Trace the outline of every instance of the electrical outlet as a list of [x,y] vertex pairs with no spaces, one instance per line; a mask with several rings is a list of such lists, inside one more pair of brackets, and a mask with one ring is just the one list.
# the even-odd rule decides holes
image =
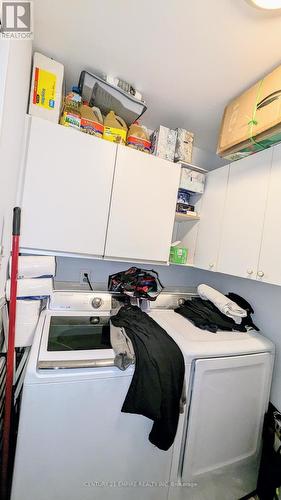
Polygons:
[[80,281],[79,279],[80,284],[88,284],[88,281],[85,275],[87,274],[90,281],[91,283],[92,281],[92,274],[90,270],[86,269],[82,270],[80,270]]

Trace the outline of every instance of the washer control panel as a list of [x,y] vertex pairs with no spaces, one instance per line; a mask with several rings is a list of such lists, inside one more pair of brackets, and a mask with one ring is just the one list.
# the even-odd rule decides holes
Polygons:
[[112,309],[112,297],[110,293],[103,292],[99,292],[61,291],[54,291],[50,299],[49,309],[53,310],[86,311],[94,311],[92,310],[106,311],[110,312]]

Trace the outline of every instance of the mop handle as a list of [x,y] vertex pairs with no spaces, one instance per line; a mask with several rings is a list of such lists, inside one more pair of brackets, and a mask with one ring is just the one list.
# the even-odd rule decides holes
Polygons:
[[8,341],[6,369],[5,409],[3,427],[3,439],[2,460],[1,483],[1,498],[6,499],[8,495],[9,487],[9,474],[8,474],[10,459],[10,442],[11,418],[13,403],[14,364],[15,355],[15,334],[16,312],[17,286],[18,264],[20,227],[21,211],[20,207],[15,207],[13,213],[12,249],[11,282],[10,300],[9,309],[9,318]]

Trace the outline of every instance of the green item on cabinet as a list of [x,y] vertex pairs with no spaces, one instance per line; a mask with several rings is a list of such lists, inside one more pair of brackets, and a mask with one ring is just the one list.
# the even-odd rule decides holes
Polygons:
[[187,260],[188,253],[188,249],[183,247],[173,246],[171,246],[170,251],[170,257],[169,259],[171,263],[180,264],[186,264]]

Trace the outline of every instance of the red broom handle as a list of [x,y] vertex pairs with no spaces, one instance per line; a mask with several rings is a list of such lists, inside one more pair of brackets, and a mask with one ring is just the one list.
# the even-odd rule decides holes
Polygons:
[[15,327],[16,321],[17,287],[18,265],[20,226],[21,209],[15,206],[13,214],[12,252],[11,275],[10,303],[9,306],[9,319],[8,342],[6,369],[5,409],[3,425],[3,440],[2,459],[1,482],[1,498],[6,499],[9,491],[9,474],[10,450],[11,418],[13,403],[14,364],[15,356]]

